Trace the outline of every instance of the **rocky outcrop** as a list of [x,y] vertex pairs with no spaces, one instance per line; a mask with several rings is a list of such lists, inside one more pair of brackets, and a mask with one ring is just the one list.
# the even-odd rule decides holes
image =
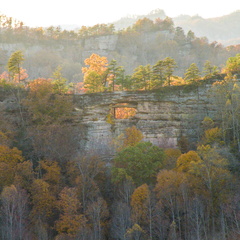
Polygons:
[[[198,140],[200,132],[201,123],[205,116],[209,116],[214,119],[215,115],[215,110],[209,97],[209,91],[210,85],[206,85],[201,87],[193,87],[192,89],[181,87],[175,87],[163,89],[160,91],[154,91],[124,92],[102,93],[81,95],[75,96],[76,110],[77,119],[86,126],[87,130],[86,143],[86,149],[89,151],[96,151],[103,154],[109,153],[113,153],[111,144],[115,138],[123,132],[125,128],[135,125],[144,134],[144,141],[149,141],[156,145],[166,148],[173,147],[177,147],[178,140],[181,136],[185,136],[193,144]],[[109,123],[108,116],[113,109],[124,103],[128,107],[136,108],[136,115],[129,119],[112,119]]]
[[[211,84],[205,84],[201,86],[178,86],[166,87],[156,91],[117,92],[108,92],[91,94],[77,95],[74,96],[75,116],[74,126],[81,130],[81,151],[85,151],[86,154],[97,154],[108,159],[115,153],[113,142],[127,127],[136,126],[144,134],[144,141],[149,141],[158,146],[166,148],[176,148],[178,141],[183,135],[188,139],[190,144],[194,144],[199,138],[201,127],[201,123],[205,116],[209,116],[215,120],[215,114],[216,110],[210,97],[209,91]],[[12,96],[4,94],[5,91],[0,92],[0,114],[7,114],[13,119],[14,112],[18,111],[16,99]],[[115,119],[112,111],[122,106],[136,109],[136,114],[132,117],[128,119]]]

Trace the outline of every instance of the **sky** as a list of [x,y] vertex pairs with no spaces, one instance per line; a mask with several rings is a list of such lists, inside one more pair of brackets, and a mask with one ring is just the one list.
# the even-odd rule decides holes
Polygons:
[[24,22],[25,25],[32,27],[45,27],[53,25],[65,25],[91,26],[100,23],[108,23],[113,22],[129,15],[140,15],[147,14],[153,10],[158,9],[164,10],[166,15],[170,17],[175,17],[184,14],[201,16],[205,18],[217,17],[229,14],[238,10],[240,10],[240,1],[236,0],[230,0],[226,1],[218,0],[201,0],[196,1],[192,0],[148,0],[144,1],[140,0],[121,0],[117,1],[113,0],[44,0],[2,0],[0,6],[0,13]]

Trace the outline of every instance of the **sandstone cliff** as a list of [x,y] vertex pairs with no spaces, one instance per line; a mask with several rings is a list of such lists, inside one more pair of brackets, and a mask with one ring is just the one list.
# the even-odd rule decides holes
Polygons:
[[[156,145],[166,148],[173,147],[177,147],[178,140],[184,135],[193,146],[200,137],[201,123],[205,116],[215,119],[215,111],[214,107],[211,103],[209,92],[211,85],[206,84],[201,86],[179,86],[166,88],[156,91],[118,92],[108,92],[92,94],[74,95],[75,112],[74,110],[75,120],[73,123],[76,127],[82,128],[83,137],[79,144],[84,152],[88,154],[97,154],[107,158],[111,157],[114,153],[113,141],[118,136],[128,127],[135,125],[144,134],[144,141],[149,141]],[[11,120],[17,122],[13,117],[18,111],[17,103],[15,97],[11,95],[4,95],[1,91],[0,104],[0,110],[2,115],[8,115]],[[121,107],[122,103],[124,107],[128,107],[136,109],[136,115],[128,119],[117,119],[111,116],[111,121],[108,120],[109,114],[113,112],[112,109]]]

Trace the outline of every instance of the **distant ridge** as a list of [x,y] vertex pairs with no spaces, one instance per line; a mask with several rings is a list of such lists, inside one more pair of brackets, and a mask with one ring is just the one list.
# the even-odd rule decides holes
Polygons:
[[[216,41],[221,43],[226,46],[240,44],[240,29],[239,25],[240,21],[240,10],[227,15],[214,18],[205,19],[200,16],[196,15],[195,16],[183,15],[177,16],[179,17],[172,18],[175,25],[176,26],[182,27],[186,34],[190,29],[194,32],[197,37],[207,37],[210,42]],[[113,23],[117,30],[126,28],[134,24],[137,20],[145,17],[153,20],[157,18],[163,19],[167,17],[164,11],[165,10],[157,9],[145,15],[134,16],[130,16],[124,17],[117,21]]]
[[206,36],[211,42],[216,41],[221,43],[226,46],[240,44],[240,29],[239,25],[240,21],[240,10],[232,13],[224,16],[213,18],[204,19],[200,16],[192,16],[184,15],[174,18],[173,19],[175,26],[179,26],[183,28],[185,32],[192,30],[197,37],[202,37]]
[[146,18],[144,17],[151,19],[151,20],[155,20],[156,18],[165,19],[167,16],[164,11],[165,10],[157,9],[156,9],[145,15],[136,15],[123,17],[119,20],[112,23],[115,25],[115,29],[118,30],[126,28],[132,25],[139,19]]

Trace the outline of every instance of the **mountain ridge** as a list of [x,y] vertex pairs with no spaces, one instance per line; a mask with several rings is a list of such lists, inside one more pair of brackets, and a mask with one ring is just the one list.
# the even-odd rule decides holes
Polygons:
[[[185,14],[180,15],[176,17],[170,18],[173,20],[175,27],[181,27],[186,34],[190,30],[194,32],[197,37],[206,37],[211,42],[217,41],[225,46],[234,45],[240,44],[240,28],[238,27],[240,20],[240,10],[236,10],[236,11],[222,16],[211,18],[204,18],[199,15],[194,15],[192,16]],[[149,18],[150,20],[154,20],[157,18],[164,19],[168,17],[162,9],[156,9],[144,15],[128,15],[123,17],[116,21],[107,23],[108,24],[114,24],[116,30],[120,30],[125,29],[133,25],[137,20],[145,18]],[[70,25],[61,25],[62,28],[68,30],[74,30],[79,28],[82,26],[75,24]]]

